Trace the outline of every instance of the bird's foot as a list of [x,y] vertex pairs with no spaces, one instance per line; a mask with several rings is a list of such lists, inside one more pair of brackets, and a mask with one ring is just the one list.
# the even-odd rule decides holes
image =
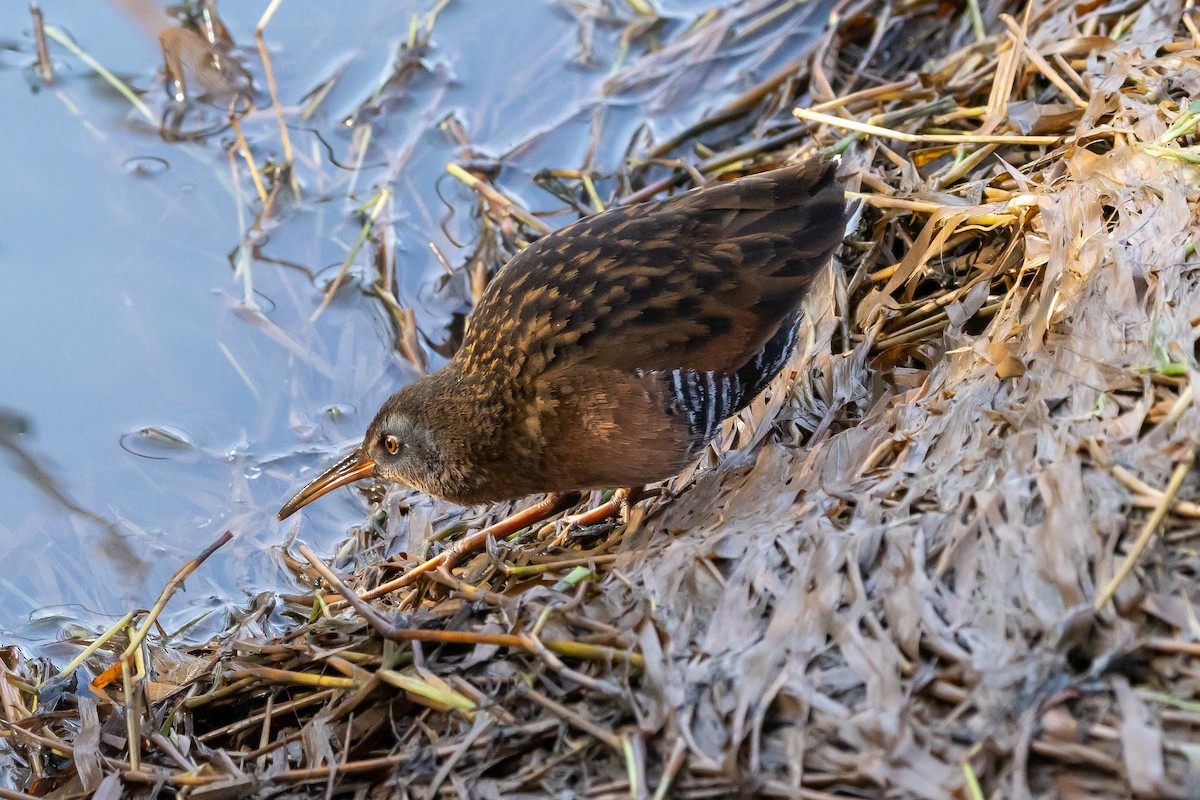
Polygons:
[[[509,516],[461,539],[442,553],[425,563],[438,561],[437,567],[444,565],[449,570],[465,557],[486,548],[488,540],[506,537],[569,508],[579,502],[580,494],[576,492],[562,493],[548,494],[545,498],[532,506]],[[414,572],[421,569],[425,564],[414,568]]]
[[643,487],[630,487],[616,490],[610,500],[588,511],[566,517],[564,521],[568,528],[576,528],[594,525],[614,517],[619,517],[622,522],[628,524],[633,506],[646,494]]

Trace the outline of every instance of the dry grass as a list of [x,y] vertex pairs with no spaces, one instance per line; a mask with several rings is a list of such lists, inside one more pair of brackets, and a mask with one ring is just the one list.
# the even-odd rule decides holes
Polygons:
[[[672,482],[666,495],[610,536],[566,536],[551,526],[411,588],[376,599],[366,621],[336,600],[340,580],[321,564],[295,559],[317,597],[312,620],[273,638],[257,635],[254,615],[217,642],[190,652],[150,645],[129,697],[113,686],[101,706],[67,695],[35,708],[46,666],[9,656],[0,697],[10,748],[29,770],[31,792],[150,787],[202,787],[221,796],[580,797],[1195,797],[1200,749],[1197,481],[1191,470],[1200,436],[1194,392],[1200,275],[1193,239],[1199,188],[1191,97],[1200,86],[1200,39],[1189,12],[1169,3],[1041,4],[1028,13],[1002,2],[949,6],[861,3],[841,7],[831,28],[803,59],[802,81],[779,80],[730,113],[749,125],[706,150],[692,171],[632,161],[620,180],[637,197],[707,174],[751,169],[801,155],[836,151],[863,212],[829,279],[813,294],[795,374],[729,428],[704,465]],[[384,547],[361,534],[351,588],[364,593],[412,564],[404,556],[368,563]],[[397,494],[388,499],[389,535],[419,542],[434,519],[427,504],[398,516]],[[513,237],[521,228],[506,197],[482,193],[489,224]],[[806,81],[812,102],[788,120],[791,95]],[[598,200],[583,175],[573,187]]]

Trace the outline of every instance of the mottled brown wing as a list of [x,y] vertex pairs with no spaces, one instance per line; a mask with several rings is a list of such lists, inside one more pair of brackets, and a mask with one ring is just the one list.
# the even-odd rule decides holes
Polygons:
[[666,200],[613,209],[581,220],[539,240],[511,260],[489,285],[470,321],[460,357],[473,369],[502,364],[510,374],[531,377],[584,362],[617,369],[734,371],[750,360],[799,306],[812,279],[827,262],[845,232],[845,201],[831,161],[814,161],[708,186]]

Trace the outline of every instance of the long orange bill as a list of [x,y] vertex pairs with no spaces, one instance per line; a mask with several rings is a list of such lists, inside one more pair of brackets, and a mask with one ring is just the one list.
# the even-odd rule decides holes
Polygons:
[[361,479],[376,476],[376,463],[368,457],[361,446],[320,475],[304,487],[280,509],[277,516],[278,520],[282,521],[314,500],[336,488]]

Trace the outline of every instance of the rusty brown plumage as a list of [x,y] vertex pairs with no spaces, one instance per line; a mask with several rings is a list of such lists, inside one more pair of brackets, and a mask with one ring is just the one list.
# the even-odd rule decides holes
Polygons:
[[490,284],[471,317],[462,347],[446,367],[401,389],[384,404],[357,452],[306,487],[280,513],[281,518],[333,487],[370,473],[407,484],[460,504],[494,501],[527,495],[651,483],[676,474],[715,433],[721,421],[746,404],[777,373],[792,348],[796,319],[806,290],[842,238],[847,210],[832,162],[814,161],[704,187],[669,199],[605,211],[547,235],[510,260]]

